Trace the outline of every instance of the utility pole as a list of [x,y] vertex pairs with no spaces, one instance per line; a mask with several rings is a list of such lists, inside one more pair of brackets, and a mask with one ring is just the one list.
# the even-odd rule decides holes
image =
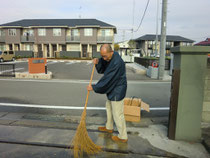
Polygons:
[[162,12],[161,27],[161,34],[160,49],[159,67],[158,75],[158,79],[161,80],[163,79],[165,70],[165,56],[166,40],[166,27],[167,11],[167,0],[162,0]]
[[158,45],[158,32],[159,26],[158,28],[159,24],[159,0],[157,0],[157,7],[156,20],[156,33],[155,46],[155,56],[159,55],[158,54],[157,43]]
[[133,0],[133,13],[132,26],[132,33],[131,37],[132,35],[131,39],[133,39],[134,25],[134,21],[135,7],[135,0]]

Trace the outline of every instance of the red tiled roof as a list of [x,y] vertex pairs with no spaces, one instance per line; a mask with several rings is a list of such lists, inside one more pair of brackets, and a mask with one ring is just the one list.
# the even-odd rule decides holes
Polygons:
[[208,38],[204,41],[202,41],[194,45],[201,45],[206,46],[210,46],[210,38]]

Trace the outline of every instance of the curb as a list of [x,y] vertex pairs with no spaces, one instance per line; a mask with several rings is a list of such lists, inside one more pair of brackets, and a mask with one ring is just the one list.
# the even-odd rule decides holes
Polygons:
[[46,74],[42,73],[34,74],[30,74],[27,72],[16,72],[15,74],[15,78],[22,79],[48,79],[46,80],[52,79],[52,72],[48,71],[48,73]]

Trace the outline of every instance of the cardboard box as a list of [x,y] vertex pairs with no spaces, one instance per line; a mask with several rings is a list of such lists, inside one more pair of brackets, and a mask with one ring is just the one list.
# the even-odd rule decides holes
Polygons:
[[150,111],[149,107],[150,106],[141,100],[142,99],[136,98],[125,98],[124,101],[124,112],[125,120],[127,121],[136,122],[140,122],[141,114],[141,108],[148,112]]
[[124,105],[131,106],[138,106],[139,108],[141,101],[141,99],[139,98],[125,98],[124,101]]

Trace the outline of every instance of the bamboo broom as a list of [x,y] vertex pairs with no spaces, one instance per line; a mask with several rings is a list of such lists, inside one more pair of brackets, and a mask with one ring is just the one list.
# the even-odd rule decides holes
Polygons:
[[[83,153],[85,152],[89,155],[92,155],[100,152],[102,148],[102,147],[95,144],[88,135],[88,133],[86,127],[86,110],[88,101],[89,93],[90,93],[88,90],[87,95],[85,105],[83,112],[81,116],[80,124],[78,125],[76,133],[72,141],[71,146],[73,147],[74,157],[75,158],[83,157]],[[92,69],[92,72],[90,80],[89,85],[91,85],[94,72],[95,66],[95,64]]]

